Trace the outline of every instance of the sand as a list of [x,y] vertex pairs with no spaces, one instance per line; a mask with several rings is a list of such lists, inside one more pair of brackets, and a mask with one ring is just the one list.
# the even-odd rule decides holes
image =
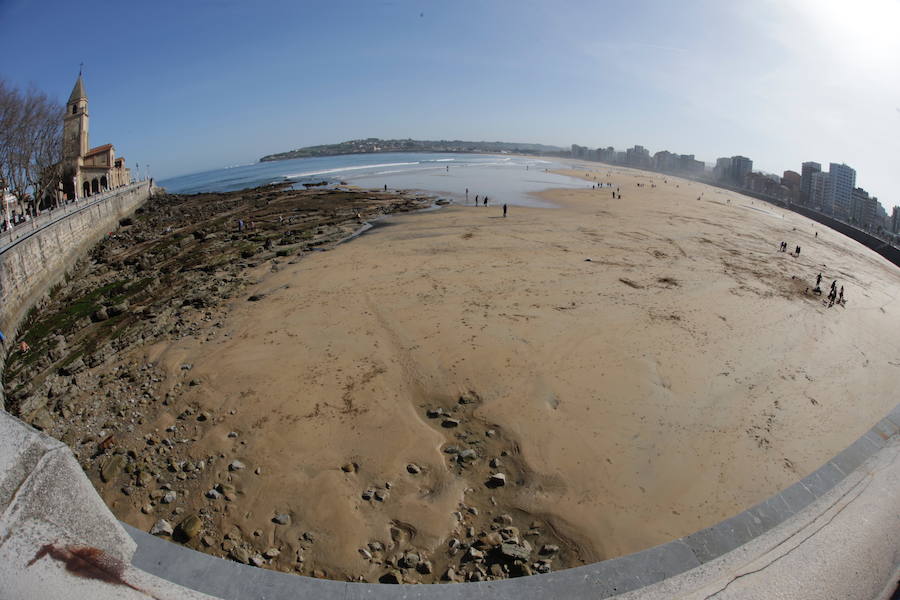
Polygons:
[[[373,541],[387,546],[384,557],[413,547],[433,558],[436,580],[447,563],[448,540],[507,512],[521,530],[533,526],[536,540],[562,545],[555,569],[630,553],[697,531],[751,506],[808,474],[855,440],[895,405],[900,366],[900,270],[861,245],[803,217],[727,191],[671,177],[589,164],[568,174],[615,183],[623,199],[612,199],[610,189],[558,190],[541,194],[558,209],[512,207],[504,220],[500,207],[459,207],[392,218],[354,241],[270,273],[263,271],[248,293],[267,292],[262,302],[234,301],[222,328],[231,335],[208,342],[191,339],[153,347],[145,356],[168,368],[167,384],[198,377],[204,385],[186,388],[179,402],[217,416],[190,450],[195,456],[220,455],[224,460],[190,491],[184,501],[205,507],[204,489],[227,479],[238,489],[238,499],[211,517],[219,534],[236,528],[260,548],[280,548],[276,568],[331,577],[376,580],[390,565],[359,552]],[[829,308],[808,291],[818,273],[844,287],[848,304]],[[120,518],[148,530],[160,514],[142,515],[123,498],[107,497]],[[477,457],[463,469],[444,450],[449,444],[476,449]],[[460,426],[447,429],[425,412],[435,406],[455,413]],[[171,410],[143,428],[161,432],[176,421]],[[505,487],[488,488],[485,479],[496,471],[508,476]],[[799,257],[777,251],[780,241],[803,247]],[[248,468],[231,473],[223,467],[235,458]],[[274,524],[274,514],[290,514],[290,525]],[[362,499],[367,489],[381,494],[383,501]],[[226,555],[217,545],[205,551]],[[192,362],[189,374],[177,366]]]

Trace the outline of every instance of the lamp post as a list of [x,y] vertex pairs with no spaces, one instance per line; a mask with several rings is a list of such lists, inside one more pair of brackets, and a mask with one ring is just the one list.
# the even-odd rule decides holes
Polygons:
[[6,197],[6,182],[4,177],[0,176],[0,197],[2,197],[3,207],[3,214],[6,231],[10,231],[11,225],[9,215],[8,203]]

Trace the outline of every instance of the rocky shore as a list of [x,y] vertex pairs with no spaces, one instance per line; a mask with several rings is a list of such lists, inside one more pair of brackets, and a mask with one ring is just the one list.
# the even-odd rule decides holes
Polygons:
[[[185,389],[205,385],[204,379],[191,377],[192,364],[180,364],[181,377],[174,377],[158,364],[141,360],[149,348],[187,338],[209,341],[223,335],[222,326],[230,302],[260,302],[266,293],[244,294],[249,283],[309,254],[328,250],[355,233],[365,221],[387,214],[422,209],[430,200],[391,193],[350,190],[290,190],[278,185],[234,193],[155,197],[96,246],[28,317],[16,342],[28,343],[28,352],[14,351],[9,357],[4,375],[10,412],[68,444],[95,485],[121,519],[136,511],[157,519],[150,531],[204,551],[248,564],[317,576],[388,582],[475,581],[549,571],[560,554],[560,541],[541,520],[477,508],[479,501],[495,506],[505,484],[522,475],[514,443],[472,414],[480,399],[474,392],[444,406],[430,406],[422,413],[448,440],[442,448],[449,467],[464,479],[477,481],[481,491],[455,513],[458,524],[442,551],[430,552],[415,546],[416,527],[397,521],[384,539],[373,539],[358,552],[372,568],[364,575],[315,561],[316,547],[326,543],[311,526],[287,543],[269,543],[260,529],[249,531],[227,526],[229,513],[241,512],[244,477],[260,477],[262,470],[224,453],[199,456],[192,446],[213,427],[225,425],[239,431],[244,425],[235,410],[216,415],[182,399]],[[370,482],[359,496],[373,506],[389,501],[392,482]],[[266,518],[276,528],[292,529],[292,515],[285,513]],[[427,468],[410,462],[403,476],[427,480]],[[175,423],[161,432],[149,427],[163,413],[171,413]],[[339,466],[348,477],[357,477],[358,462]],[[228,431],[238,451],[243,444],[237,431]]]

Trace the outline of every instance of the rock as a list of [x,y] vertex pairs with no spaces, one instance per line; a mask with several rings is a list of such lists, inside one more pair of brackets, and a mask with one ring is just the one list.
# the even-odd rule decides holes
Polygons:
[[491,459],[489,466],[492,468],[499,468],[503,465],[500,459],[495,457],[495,458]]
[[164,494],[161,500],[162,503],[167,504],[174,502],[177,498],[177,492],[170,490]]
[[500,534],[496,532],[492,532],[483,536],[480,541],[485,547],[493,548],[499,546],[503,540]]
[[509,559],[527,561],[530,557],[530,552],[523,546],[510,541],[504,541],[500,546],[500,553]]
[[250,556],[249,551],[244,548],[240,546],[235,546],[230,550],[229,555],[233,560],[246,564],[250,564]]
[[506,482],[506,477],[504,473],[497,472],[499,473],[492,473],[489,478],[487,483],[488,487],[498,487],[505,486]]
[[376,490],[374,494],[374,499],[379,502],[383,502],[387,499],[388,495],[387,492],[382,491],[380,490]]
[[417,474],[421,472],[421,468],[417,465],[413,463],[411,463],[406,466],[407,471],[411,474]]
[[154,479],[151,473],[147,471],[141,471],[137,474],[136,481],[138,486],[143,487],[148,487],[152,484]]
[[280,555],[280,551],[278,549],[274,548],[268,548],[263,554],[264,557],[268,559],[272,559],[277,557]]
[[239,433],[232,431],[227,434],[228,439],[229,438],[237,438]]
[[433,574],[433,564],[429,560],[423,560],[418,564],[416,568],[419,573],[424,575]]
[[504,513],[494,517],[493,521],[501,525],[507,526],[512,525],[513,521],[512,517],[508,514]]
[[443,415],[444,413],[443,409],[439,407],[435,408],[427,409],[426,414],[428,418],[437,418]]
[[399,570],[393,569],[379,578],[379,582],[385,584],[397,584],[401,583],[402,579],[402,575]]
[[127,461],[126,456],[118,454],[110,457],[103,464],[100,471],[101,477],[104,482],[109,482],[118,476],[123,469]]
[[222,494],[214,488],[209,490],[205,493],[205,497],[212,499],[217,499],[221,498]]
[[495,433],[496,434],[495,430],[491,429],[488,429],[485,433],[486,436],[489,437],[494,437]]
[[457,459],[460,461],[471,460],[477,458],[477,454],[474,449],[469,448],[461,451],[458,455]]
[[257,567],[262,567],[265,563],[265,558],[261,555],[257,554],[250,557],[250,564],[251,564]]
[[364,491],[361,495],[362,499],[367,501],[371,500],[374,495],[374,490],[369,489]]
[[347,473],[354,473],[358,471],[358,464],[351,462],[345,464],[341,466],[341,470]]
[[107,308],[107,313],[110,318],[123,314],[128,310],[129,306],[127,300],[122,302],[114,305]]
[[271,520],[275,523],[281,525],[289,525],[291,522],[291,518],[289,514],[278,514]]
[[446,571],[442,577],[442,579],[446,581],[457,582],[458,580],[455,570],[451,565]]
[[404,568],[415,568],[419,564],[420,560],[420,554],[413,552],[406,552],[401,558],[399,562],[400,566]]
[[484,553],[480,550],[479,550],[474,547],[469,547],[468,551],[466,556],[471,560],[478,561],[484,559]]
[[179,533],[189,540],[197,536],[200,532],[202,528],[202,521],[196,514],[190,514],[178,524]]
[[441,425],[445,428],[454,428],[459,426],[460,420],[453,418],[448,417],[443,419]]
[[233,460],[229,465],[228,467],[230,471],[237,471],[246,468],[245,464],[238,460]]
[[105,307],[101,307],[95,311],[91,316],[91,320],[95,322],[101,322],[109,319],[109,316]]
[[78,357],[69,364],[59,368],[59,373],[64,376],[71,376],[76,374],[84,370],[86,366],[82,357]]
[[153,508],[148,502],[141,507],[141,512],[144,514],[149,514],[152,512]]
[[544,544],[540,549],[539,553],[543,555],[549,555],[558,553],[560,549],[559,546],[550,544]]
[[212,547],[215,543],[215,539],[211,536],[210,535],[206,535],[201,538],[201,542],[204,546],[208,547]]
[[166,535],[171,536],[174,530],[172,526],[169,522],[164,519],[159,519],[150,530],[150,535]]
[[449,445],[443,449],[443,452],[447,454],[458,454],[460,450],[457,446]]

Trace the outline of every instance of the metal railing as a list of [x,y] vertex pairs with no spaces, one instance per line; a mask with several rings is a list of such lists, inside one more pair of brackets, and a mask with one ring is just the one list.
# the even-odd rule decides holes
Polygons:
[[137,182],[105,192],[65,203],[51,211],[44,211],[44,213],[12,227],[7,231],[0,233],[0,255],[25,239],[56,223],[117,196],[149,184],[149,180],[142,180]]

